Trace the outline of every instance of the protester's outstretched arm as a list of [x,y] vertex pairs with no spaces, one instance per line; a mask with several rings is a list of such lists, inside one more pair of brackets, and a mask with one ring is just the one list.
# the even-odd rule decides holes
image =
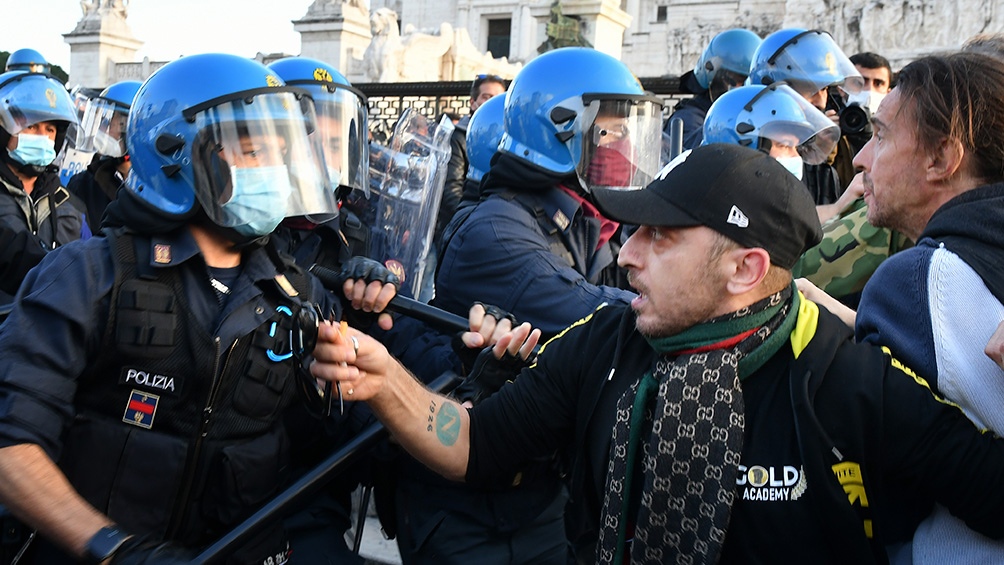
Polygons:
[[[468,411],[454,400],[430,391],[416,379],[373,338],[350,328],[343,334],[337,326],[326,323],[320,327],[311,370],[315,377],[337,382],[344,397],[368,402],[378,417],[406,450],[432,469],[450,479],[462,481],[466,475],[469,452],[470,424]],[[523,324],[511,332],[503,333],[495,343],[495,353],[499,358],[508,349],[509,353],[529,356],[541,334],[538,330],[531,331],[529,324]],[[480,347],[491,340],[481,333],[469,332],[463,338],[469,346]],[[481,328],[491,334],[498,335],[499,325],[492,324],[492,328]]]
[[799,291],[809,300],[825,308],[844,322],[849,327],[854,328],[856,320],[856,312],[829,295],[825,292],[817,287],[810,280],[803,278],[794,280]]
[[864,192],[863,175],[859,172],[852,180],[848,187],[835,203],[825,204],[816,206],[818,218],[821,224],[825,223],[829,220],[839,215],[858,199],[862,197]]
[[437,472],[452,480],[463,480],[467,469],[469,429],[468,413],[457,402],[428,390],[401,365],[379,342],[367,335],[350,328],[344,336],[337,326],[325,323],[319,329],[311,370],[315,377],[336,382],[344,399],[366,401],[397,441],[415,457]]

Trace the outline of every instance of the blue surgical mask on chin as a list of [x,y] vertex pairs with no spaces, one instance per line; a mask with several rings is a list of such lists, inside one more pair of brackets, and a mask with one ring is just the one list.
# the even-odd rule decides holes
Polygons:
[[231,167],[231,174],[233,181],[233,194],[229,201],[222,205],[222,210],[234,221],[228,222],[234,224],[233,229],[243,236],[254,237],[266,235],[272,232],[284,218],[288,200],[292,192],[288,168],[282,165],[269,167],[243,168]]
[[28,165],[32,165],[44,167],[52,163],[56,157],[56,153],[53,140],[44,135],[39,135],[22,133],[17,135],[17,147],[12,150],[8,150],[10,157],[21,164]]
[[798,179],[802,181],[803,171],[803,159],[799,156],[795,156],[791,157],[776,157],[775,159]]

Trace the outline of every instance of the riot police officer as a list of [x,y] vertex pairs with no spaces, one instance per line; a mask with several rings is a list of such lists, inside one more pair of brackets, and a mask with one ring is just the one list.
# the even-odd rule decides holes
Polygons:
[[[750,68],[749,83],[753,85],[767,85],[777,81],[784,81],[818,109],[827,113],[836,124],[840,121],[836,107],[845,103],[847,96],[860,93],[864,83],[861,75],[829,34],[823,31],[788,28],[777,31],[765,38],[755,52]],[[846,138],[839,142],[848,148],[831,155],[826,162],[814,165],[806,164],[803,179],[817,205],[834,203],[850,183],[854,173],[853,167],[846,167],[834,161],[840,154],[848,161],[852,158]],[[838,174],[838,170],[847,171],[843,177]]]
[[743,84],[748,74],[752,57],[762,38],[749,30],[738,28],[726,30],[715,35],[705,48],[696,63],[694,69],[681,77],[681,85],[688,91],[693,89],[695,95],[677,104],[664,129],[669,133],[672,118],[679,118],[683,123],[683,149],[693,149],[701,144],[703,135],[702,124],[711,105],[717,98],[730,89]]
[[[104,237],[57,249],[28,275],[10,318],[0,328],[0,501],[48,541],[35,548],[35,563],[60,563],[72,560],[177,563],[175,546],[197,547],[213,540],[248,515],[280,486],[290,449],[282,415],[302,390],[304,400],[318,399],[315,383],[300,371],[310,344],[302,341],[318,314],[339,318],[339,306],[320,284],[269,244],[267,236],[285,216],[333,217],[338,207],[315,140],[308,135],[316,121],[308,93],[288,85],[260,63],[227,54],[187,55],[159,69],[139,89],[125,135],[134,166],[123,191],[109,207]],[[233,563],[285,563],[290,549],[281,528],[274,527],[251,540],[230,558]]]
[[[481,186],[480,202],[457,213],[446,230],[434,304],[460,314],[474,300],[491,302],[553,335],[605,302],[629,301],[633,293],[605,284],[617,281],[615,258],[617,225],[603,218],[592,203],[590,193],[595,186],[627,188],[644,186],[658,171],[662,101],[646,95],[638,81],[622,62],[593,49],[563,48],[538,56],[517,74],[504,101],[504,133]],[[412,463],[402,471],[398,520],[403,561],[419,563],[435,559],[513,563],[565,563],[570,552],[564,533],[564,494],[552,461],[538,461],[513,478],[513,487],[502,491],[486,491],[444,482]],[[431,501],[449,501],[446,506]]]
[[[0,74],[0,223],[14,232],[28,234],[18,239],[23,243],[0,250],[0,262],[4,269],[22,262],[25,257],[40,257],[39,248],[48,251],[75,240],[90,237],[91,233],[86,224],[80,207],[75,206],[70,194],[60,186],[59,177],[52,164],[64,142],[68,127],[77,122],[77,116],[68,93],[58,81],[49,75],[16,70]],[[12,293],[0,292],[0,305],[10,305]],[[16,289],[24,273],[15,280],[5,281],[12,291]]]
[[121,81],[107,87],[97,96],[87,101],[81,126],[77,133],[76,150],[94,154],[89,167],[70,178],[67,189],[85,203],[87,221],[93,233],[100,229],[100,222],[106,207],[115,197],[129,171],[131,165],[125,143],[126,123],[132,102],[142,83],[135,81]]
[[839,128],[821,112],[810,104],[784,82],[775,82],[769,86],[757,85],[739,87],[721,96],[712,106],[704,123],[704,144],[727,143],[751,147],[765,152],[774,157],[794,175],[801,180],[803,176],[803,163],[817,164],[825,161],[835,146],[839,136]]
[[486,101],[475,110],[469,121],[465,138],[468,159],[469,163],[463,188],[463,196],[458,208],[463,208],[475,204],[480,198],[480,183],[490,167],[490,161],[498,146],[504,131],[503,125],[504,97],[495,96]]
[[40,73],[47,74],[51,72],[51,66],[40,52],[34,49],[28,48],[21,48],[10,54],[6,62],[5,71],[13,71],[17,70],[27,72]]

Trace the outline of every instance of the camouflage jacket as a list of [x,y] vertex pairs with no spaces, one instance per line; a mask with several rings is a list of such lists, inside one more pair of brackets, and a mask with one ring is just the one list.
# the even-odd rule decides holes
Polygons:
[[836,299],[861,291],[868,280],[882,262],[894,253],[912,246],[912,242],[903,234],[888,229],[875,227],[867,221],[867,205],[863,199],[858,199],[839,215],[823,224],[823,240],[816,246],[806,251],[793,268],[793,276],[806,278]]

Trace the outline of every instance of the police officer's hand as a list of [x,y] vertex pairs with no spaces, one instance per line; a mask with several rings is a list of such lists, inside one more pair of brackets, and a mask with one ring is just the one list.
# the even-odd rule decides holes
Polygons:
[[371,337],[349,326],[343,335],[338,326],[323,321],[318,328],[318,340],[313,353],[314,359],[310,367],[311,374],[316,378],[330,381],[339,385],[341,394],[345,400],[369,400],[381,390],[385,379],[399,365],[382,344]]
[[169,542],[156,542],[145,536],[133,536],[125,541],[112,557],[110,563],[112,565],[189,565],[194,556],[187,551]]
[[382,329],[389,330],[393,324],[393,320],[389,313],[384,312],[391,299],[395,296],[400,285],[400,278],[379,262],[365,257],[355,256],[344,263],[339,273],[342,283],[343,292],[353,308],[366,313],[380,313],[377,322]]
[[1004,321],[1002,321],[995,332],[991,337],[985,349],[985,353],[1004,370]]

